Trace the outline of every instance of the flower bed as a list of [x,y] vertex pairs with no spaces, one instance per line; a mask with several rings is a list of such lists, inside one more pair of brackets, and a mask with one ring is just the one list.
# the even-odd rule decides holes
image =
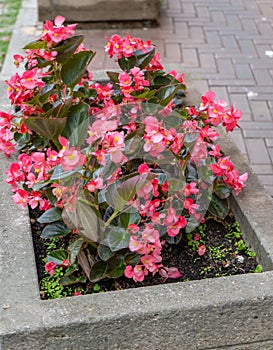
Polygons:
[[[15,65],[25,64],[25,70],[22,75],[17,74],[6,81],[8,88],[7,95],[11,102],[18,110],[17,114],[1,113],[1,148],[8,157],[15,152],[15,141],[20,151],[17,162],[13,162],[7,171],[7,181],[14,192],[13,198],[16,204],[45,211],[37,221],[48,224],[40,236],[46,239],[69,236],[69,243],[66,247],[50,252],[45,269],[52,275],[57,266],[66,267],[66,272],[59,282],[64,285],[98,281],[108,278],[117,278],[123,275],[141,283],[148,274],[160,274],[163,283],[170,278],[175,279],[182,275],[176,266],[165,266],[162,262],[162,250],[165,243],[178,244],[183,236],[192,232],[209,214],[224,219],[228,212],[227,200],[232,188],[238,196],[247,178],[247,173],[240,175],[227,155],[223,154],[219,145],[214,143],[219,135],[213,127],[222,124],[227,133],[232,131],[243,114],[222,100],[217,100],[212,90],[203,95],[199,106],[183,106],[186,87],[183,74],[179,74],[175,71],[165,72],[154,46],[150,41],[143,41],[128,34],[123,38],[117,35],[107,39],[106,51],[110,57],[116,57],[122,72],[107,72],[111,83],[94,82],[88,66],[95,54],[83,46],[83,37],[74,35],[76,24],[63,26],[64,18],[58,15],[54,23],[46,21],[41,38],[25,47],[26,56],[14,55]],[[200,242],[196,243],[199,255],[204,255],[206,247]]]
[[[8,181],[15,191],[14,201],[47,210],[41,220],[49,219],[51,227],[43,233],[55,236],[69,234],[76,229],[77,238],[101,251],[90,259],[86,246],[81,246],[74,262],[72,253],[56,252],[49,262],[65,265],[72,270],[66,277],[78,272],[73,263],[81,261],[82,272],[94,281],[106,277],[115,277],[122,272],[136,281],[148,274],[159,273],[163,280],[180,275],[176,267],[162,266],[160,258],[162,238],[172,240],[179,236],[182,230],[194,227],[207,211],[223,216],[227,212],[226,197],[232,187],[239,193],[247,176],[240,177],[228,158],[224,158],[218,147],[213,142],[218,133],[209,124],[218,125],[221,121],[228,131],[236,126],[240,112],[215,99],[213,92],[204,95],[199,107],[185,109],[181,103],[180,89],[184,89],[183,77],[173,72],[163,72],[150,44],[140,53],[120,59],[125,72],[108,74],[120,88],[115,102],[103,110],[106,97],[99,97],[100,89],[105,94],[107,89],[100,86],[94,89],[85,81],[86,64],[94,53],[87,50],[74,53],[79,42],[54,43],[50,40],[42,40],[30,45],[29,62],[36,64],[38,50],[38,65],[53,66],[58,74],[51,80],[50,74],[42,75],[32,64],[23,76],[16,75],[9,83],[11,100],[21,108],[16,118],[3,112],[3,128],[8,136],[14,131],[24,155],[9,166]],[[40,301],[38,289],[32,285],[37,282],[26,216],[17,214],[9,200],[5,200],[3,215],[4,238],[2,244],[5,256],[2,310],[4,314],[3,348],[15,348],[19,343],[22,348],[84,348],[87,342],[92,342],[95,348],[150,348],[174,348],[182,344],[192,348],[206,348],[268,339],[272,327],[268,326],[263,332],[249,331],[248,325],[243,326],[246,317],[250,325],[269,322],[271,314],[272,289],[267,286],[271,273],[233,277],[223,279],[138,289],[48,302]],[[246,238],[256,249],[259,260],[267,270],[272,268],[272,245],[268,223],[264,216],[272,214],[272,203],[241,158],[239,168],[250,173],[251,191],[247,189],[234,202],[234,210],[246,230]],[[102,230],[106,235],[97,240],[89,236],[98,234],[92,221],[92,230],[87,230],[83,206],[76,216],[72,209],[77,208],[78,199],[88,199],[88,206],[103,204],[99,197],[109,197],[101,212],[88,210],[88,216],[96,214],[96,221],[102,213],[105,219],[100,221],[103,229],[110,224],[114,230],[121,226],[122,235],[113,242],[110,231]],[[128,165],[127,145],[138,146],[139,142],[130,143],[130,133],[140,131],[143,150],[134,159],[133,177],[122,168],[117,179],[109,182],[113,172],[103,178],[106,165]],[[89,136],[92,140],[86,144],[81,127],[88,131],[85,122],[90,115],[79,109],[87,98],[90,103],[88,111],[98,109],[94,123],[99,122],[99,128],[90,128]],[[98,117],[114,111],[114,128],[100,129],[104,124]],[[47,22],[49,32],[54,36],[60,30],[62,36],[68,34],[58,17],[56,28]],[[85,196],[71,196],[71,182],[78,179]],[[117,105],[120,101],[127,102],[121,115],[127,123],[116,123]],[[148,100],[151,109],[138,120],[138,112],[148,111],[135,99]],[[159,201],[160,212],[144,205],[147,201]],[[201,200],[202,190],[211,190],[206,206]],[[7,136],[2,142],[7,155],[12,149]],[[192,339],[189,329],[197,329],[201,340]],[[68,109],[62,116],[67,100],[67,91],[73,97]],[[188,172],[174,176],[176,170],[189,166]],[[109,160],[105,165],[99,152],[106,151]],[[179,156],[170,169],[169,154]],[[173,120],[183,136],[180,140],[172,125]],[[238,157],[235,150],[225,148],[225,153]],[[163,324],[159,334],[152,335],[154,328]],[[146,256],[159,260],[146,265]],[[53,84],[53,91],[45,89],[45,82]],[[116,187],[106,195],[103,188],[111,188],[113,183]],[[143,65],[143,69],[135,70],[130,65]],[[142,253],[139,249],[153,247],[151,251]],[[224,329],[229,330],[228,339],[222,336]],[[132,192],[123,190],[129,182]],[[114,253],[115,261],[108,255],[105,261],[105,254]],[[50,49],[44,46],[44,41],[51,42]],[[126,260],[132,254],[138,261]],[[9,281],[10,271],[14,265],[13,277]],[[152,62],[156,69],[145,69]],[[109,41],[113,49],[116,36]],[[4,173],[7,162],[0,163]],[[83,117],[84,123],[72,124]],[[66,80],[66,87],[60,83],[60,72],[62,81]],[[143,162],[143,154],[148,155],[148,161]],[[237,327],[233,327],[233,317],[237,320]],[[160,180],[158,173],[168,176]],[[63,180],[69,184],[65,192]],[[222,324],[211,322],[221,318]],[[130,222],[137,213],[137,222]],[[0,192],[6,198],[7,189]],[[11,220],[16,230],[9,228]],[[24,57],[16,56],[17,61],[22,61]],[[200,177],[192,176],[201,170]],[[70,64],[78,66],[74,72]],[[20,245],[13,249],[15,240]],[[83,77],[82,85],[75,87]],[[65,57],[63,62],[59,62],[60,56]],[[123,234],[128,228],[129,237]],[[153,196],[146,198],[150,190]],[[249,203],[248,209],[244,205],[244,201]],[[63,230],[57,230],[56,222]],[[92,168],[94,159],[97,167]],[[147,184],[149,190],[143,191]],[[255,301],[258,295],[259,305]]]

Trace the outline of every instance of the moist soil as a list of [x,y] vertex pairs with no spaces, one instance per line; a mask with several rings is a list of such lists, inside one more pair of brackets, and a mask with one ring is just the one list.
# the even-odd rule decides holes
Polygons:
[[[169,267],[177,267],[183,276],[177,279],[168,279],[165,283],[170,283],[186,281],[248,273],[253,272],[257,266],[257,262],[255,257],[248,248],[242,248],[242,237],[235,237],[233,233],[235,220],[231,212],[228,216],[224,221],[210,218],[205,221],[206,228],[202,234],[202,244],[206,246],[206,251],[204,255],[200,256],[196,248],[192,248],[187,237],[183,237],[178,244],[170,244],[166,242],[162,251],[163,265]],[[49,275],[44,270],[46,251],[45,240],[40,237],[42,231],[45,225],[38,223],[37,218],[41,215],[37,210],[30,210],[30,217],[35,254],[38,274],[39,285],[42,279]],[[99,281],[100,291],[109,291],[155,285],[163,283],[163,279],[158,275],[153,276],[146,276],[144,281],[140,283],[124,277]],[[94,283],[89,282],[85,284],[70,286],[72,288],[83,287],[86,294],[94,293]],[[67,239],[60,239],[59,247],[68,244]],[[46,298],[42,292],[41,297]]]

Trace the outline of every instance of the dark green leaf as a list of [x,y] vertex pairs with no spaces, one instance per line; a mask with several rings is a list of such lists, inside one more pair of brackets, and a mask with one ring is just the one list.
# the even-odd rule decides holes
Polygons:
[[214,191],[219,198],[224,199],[229,197],[231,192],[228,186],[223,182],[214,181]]
[[105,197],[109,205],[115,209],[113,210],[119,211],[123,209],[127,205],[129,200],[133,198],[137,192],[145,186],[149,181],[153,179],[157,175],[149,174],[142,175],[130,174],[131,177],[126,179],[126,180],[121,182],[117,182],[107,187],[105,193]]
[[111,82],[116,83],[119,81],[118,76],[119,78],[119,73],[115,72],[113,72],[107,71],[106,73],[109,78],[111,81]]
[[106,261],[110,259],[115,253],[107,246],[106,245],[100,244],[98,247],[98,254],[100,258],[104,261]]
[[129,72],[130,70],[131,69],[135,67],[137,61],[135,56],[132,56],[128,58],[123,57],[119,59],[118,58],[118,63],[120,67],[123,71]]
[[140,259],[141,255],[137,253],[130,253],[125,256],[125,260],[124,260],[126,265],[134,265],[138,264]]
[[69,259],[72,264],[75,262],[77,257],[79,253],[82,248],[83,244],[85,243],[84,239],[80,238],[78,238],[72,242],[68,247],[68,250],[70,254],[70,259]]
[[224,219],[227,215],[229,210],[228,203],[226,199],[220,199],[217,195],[213,194],[209,205],[208,211],[213,215],[222,218],[220,219]]
[[54,207],[46,211],[39,217],[37,221],[40,223],[50,223],[61,220],[62,219],[61,212],[62,214],[62,209],[58,207]]
[[72,285],[78,283],[86,283],[86,276],[84,275],[82,275],[78,277],[76,276],[65,276],[60,279],[59,282],[60,285],[67,286]]
[[55,45],[54,50],[58,52],[56,59],[57,62],[63,63],[69,59],[73,54],[79,46],[83,41],[84,37],[83,35],[78,35],[80,36],[74,36],[65,40],[61,42],[56,46]]
[[50,180],[52,181],[50,182],[54,182],[55,180],[59,180],[71,177],[71,176],[79,171],[79,170],[78,166],[76,169],[69,171],[64,171],[61,165],[59,165],[55,167],[52,175]]
[[69,276],[73,273],[78,270],[78,266],[76,263],[66,268],[64,276]]
[[130,224],[138,224],[140,220],[140,215],[136,212],[132,212],[134,213],[122,213],[119,217],[121,225],[126,229]]
[[66,122],[66,118],[53,118],[33,117],[29,117],[29,118],[25,120],[25,124],[26,124],[28,128],[45,137],[49,140],[53,140],[57,138],[62,132],[65,126]]
[[89,125],[88,120],[89,115],[88,114],[89,106],[85,103],[79,103],[81,104],[74,105],[70,108],[68,112],[66,124],[64,129],[62,135],[69,140],[71,146],[77,147],[81,146],[84,142],[87,136],[88,126]]
[[46,41],[38,40],[36,41],[31,42],[24,47],[23,50],[31,50],[46,49],[47,47],[47,43]]
[[106,276],[110,278],[117,278],[122,276],[124,272],[125,268],[124,260],[124,256],[120,255],[116,255],[110,259],[107,263]]
[[41,238],[47,239],[50,238],[58,237],[66,235],[70,233],[71,233],[71,229],[70,229],[61,221],[46,226],[43,230],[41,236]]
[[98,261],[94,263],[95,264],[91,267],[90,276],[90,280],[91,282],[95,282],[100,280],[104,278],[105,276],[106,271],[107,267],[107,262],[103,261]]
[[58,264],[61,265],[65,259],[66,260],[68,257],[68,253],[67,251],[62,249],[57,249],[59,250],[56,250],[47,255],[47,258],[48,262],[53,262]]
[[76,85],[81,79],[85,73],[87,67],[91,60],[95,55],[96,54],[92,51],[82,51],[78,53],[73,55],[63,66],[61,70],[61,75],[63,82],[67,85]]
[[71,222],[75,227],[79,228],[78,235],[88,242],[98,242],[99,227],[98,222],[98,217],[91,206],[84,202],[79,198],[75,206],[73,211],[69,210],[64,210],[66,216]]
[[159,86],[165,85],[169,85],[171,82],[170,78],[169,78],[165,76],[156,76],[153,82],[154,85],[161,85]]
[[107,246],[113,251],[117,251],[126,248],[128,248],[130,237],[130,236],[126,231],[126,230],[120,227],[112,226],[111,227],[107,229],[106,236],[102,243]]
[[147,51],[149,52],[144,53],[141,51],[139,51],[135,52],[136,62],[136,64],[134,64],[142,69],[146,68],[149,63],[150,63],[153,58],[155,54],[155,50],[156,49],[152,48]]

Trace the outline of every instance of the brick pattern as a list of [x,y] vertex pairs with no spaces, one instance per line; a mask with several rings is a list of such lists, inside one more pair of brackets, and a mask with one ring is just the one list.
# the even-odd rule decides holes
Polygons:
[[[249,160],[260,179],[273,196],[273,174],[272,170],[273,154],[273,58],[267,56],[265,52],[273,50],[273,0],[164,0],[162,8],[161,24],[159,28],[146,28],[129,30],[132,34],[151,39],[157,44],[163,63],[181,63],[182,70],[190,74],[192,81],[201,92],[205,92],[204,88],[213,89],[219,97],[235,103],[235,106],[244,112],[241,131],[237,131],[232,137],[242,152]],[[106,31],[97,30],[89,31],[86,34],[88,45],[92,45],[98,54],[94,62],[96,69],[109,68],[114,67],[102,52],[101,44]],[[106,35],[111,35],[116,32],[123,34],[128,30],[107,30]]]

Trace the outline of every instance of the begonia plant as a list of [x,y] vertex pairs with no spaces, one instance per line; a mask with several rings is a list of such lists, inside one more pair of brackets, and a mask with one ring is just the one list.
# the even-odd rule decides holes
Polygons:
[[[6,183],[12,187],[14,202],[23,207],[38,208],[43,212],[38,221],[46,224],[41,237],[46,239],[66,236],[66,246],[49,254],[45,268],[51,275],[58,264],[65,268],[65,274],[60,282],[64,285],[124,276],[141,283],[148,274],[162,276],[163,282],[170,278],[178,278],[181,274],[175,266],[165,266],[161,254],[165,243],[177,244],[186,233],[192,231],[208,214],[224,218],[228,212],[227,199],[232,189],[238,195],[247,180],[247,174],[239,175],[228,155],[224,155],[216,141],[219,135],[215,127],[221,125],[230,133],[237,125],[242,113],[222,100],[217,100],[214,92],[210,91],[203,95],[198,106],[186,106],[183,100],[187,93],[184,75],[174,71],[166,72],[160,61],[160,57],[151,41],[145,41],[127,34],[123,38],[118,35],[107,38],[105,49],[108,55],[117,61],[119,68],[118,72],[108,72],[108,81],[94,81],[89,66],[96,53],[83,47],[83,35],[75,35],[76,24],[64,26],[64,17],[57,16],[54,22],[46,21],[40,39],[25,46],[25,55],[14,55],[15,65],[24,65],[24,72],[15,74],[6,82],[8,86],[7,95],[14,109],[13,113],[0,113],[0,149],[8,157],[16,157],[6,172]],[[200,246],[200,255],[204,254],[204,246]]]

